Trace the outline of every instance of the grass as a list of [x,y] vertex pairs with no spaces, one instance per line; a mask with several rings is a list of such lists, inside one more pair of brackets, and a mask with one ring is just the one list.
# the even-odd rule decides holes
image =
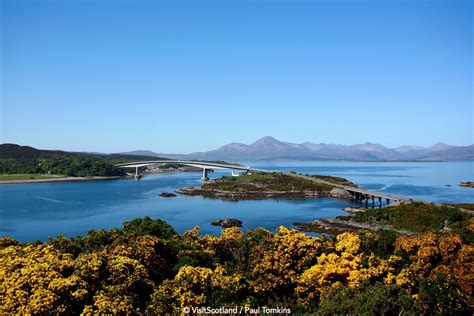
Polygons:
[[50,179],[54,178],[63,177],[60,175],[55,175],[35,174],[0,174],[0,181],[24,180],[43,179]]
[[311,177],[325,181],[337,184],[353,187],[357,187],[357,185],[350,181],[346,179],[341,177],[328,176],[316,175],[311,176]]
[[226,176],[209,183],[205,183],[202,187],[204,189],[214,189],[233,192],[258,191],[265,191],[269,190],[274,191],[294,192],[315,191],[319,192],[324,191],[330,191],[333,187],[329,185],[318,183],[314,181],[295,177],[276,172],[261,174],[257,173],[244,175],[237,177]]

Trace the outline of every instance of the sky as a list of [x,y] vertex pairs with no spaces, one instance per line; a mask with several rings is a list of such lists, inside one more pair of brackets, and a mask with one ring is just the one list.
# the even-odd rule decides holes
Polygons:
[[1,53],[0,60],[0,143],[16,143],[40,148],[79,151],[114,152],[144,149],[162,153],[186,153],[210,150],[231,142],[251,143],[267,134],[284,141],[347,144],[374,142],[394,147],[406,144],[428,146],[440,142],[456,145],[471,145],[474,139],[473,88],[473,1],[386,0],[372,1],[286,1],[276,0],[206,1],[44,0],[0,0]]

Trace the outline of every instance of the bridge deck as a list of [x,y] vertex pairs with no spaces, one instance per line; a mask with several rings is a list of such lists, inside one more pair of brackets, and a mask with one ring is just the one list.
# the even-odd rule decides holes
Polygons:
[[327,181],[304,175],[285,172],[286,175],[288,175],[305,179],[314,181],[320,183],[334,186],[345,190],[350,192],[363,194],[368,196],[378,197],[395,201],[418,201],[422,202],[421,200],[417,200],[389,194],[387,193],[370,191],[362,188],[354,187],[343,185],[337,184]]

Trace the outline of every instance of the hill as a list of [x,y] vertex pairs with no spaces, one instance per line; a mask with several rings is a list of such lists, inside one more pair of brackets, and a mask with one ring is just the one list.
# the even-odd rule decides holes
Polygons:
[[53,150],[42,150],[27,146],[22,146],[15,144],[0,144],[0,174],[50,174],[66,176],[120,176],[125,175],[124,169],[115,168],[114,164],[119,163],[137,160],[147,160],[156,159],[155,157],[130,155],[110,154],[112,155],[83,153],[68,152]]
[[197,152],[185,155],[173,154],[159,154],[149,151],[133,151],[125,154],[141,154],[145,153],[151,156],[160,156],[179,159],[199,159],[210,160],[214,159],[227,160],[281,160],[285,159],[290,160],[330,160],[353,161],[443,161],[474,160],[474,145],[466,146],[454,146],[441,143],[435,144],[430,147],[412,146],[406,145],[395,148],[389,148],[381,144],[367,142],[362,144],[350,145],[343,145],[305,142],[301,144],[280,141],[270,136],[266,136],[249,145],[241,143],[230,143],[214,150],[203,152]]

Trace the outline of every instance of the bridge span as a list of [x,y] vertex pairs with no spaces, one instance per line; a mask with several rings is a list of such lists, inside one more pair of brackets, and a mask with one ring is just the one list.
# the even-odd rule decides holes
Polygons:
[[138,172],[138,168],[143,167],[171,164],[169,165],[180,165],[196,167],[202,169],[202,180],[208,180],[208,173],[214,170],[231,170],[233,176],[237,176],[236,171],[242,171],[251,173],[264,172],[262,173],[274,172],[272,171],[264,170],[252,168],[248,166],[245,166],[238,164],[218,163],[202,161],[180,160],[157,160],[153,161],[144,161],[127,163],[117,164],[114,166],[124,168],[135,168],[135,178],[139,180],[140,176]]
[[[273,170],[258,169],[238,164],[222,163],[217,163],[204,161],[182,160],[155,160],[153,161],[143,161],[127,163],[117,164],[114,166],[122,168],[135,168],[135,178],[139,180],[140,176],[138,168],[144,167],[171,164],[174,165],[180,165],[196,167],[202,169],[202,180],[209,180],[208,174],[214,170],[231,170],[233,176],[238,176],[237,171],[243,171],[249,173],[267,173],[280,172]],[[389,205],[391,201],[396,202],[414,202],[412,201],[424,202],[424,201],[412,199],[380,192],[370,191],[362,188],[349,186],[338,184],[297,173],[283,172],[282,173],[289,176],[296,177],[328,185],[342,189],[350,193],[354,199],[365,202],[367,206],[370,202],[373,206],[377,200],[380,207],[382,204],[382,200],[385,200],[386,204]]]
[[329,185],[337,187],[347,191],[353,196],[353,198],[359,201],[365,201],[366,206],[370,203],[374,206],[376,199],[380,207],[382,204],[382,200],[385,200],[386,204],[389,205],[391,201],[396,202],[421,202],[426,203],[425,201],[393,195],[387,193],[371,191],[358,187],[354,187],[345,185],[337,184],[327,181],[304,175],[285,172],[284,174],[305,179],[314,181],[320,183]]

